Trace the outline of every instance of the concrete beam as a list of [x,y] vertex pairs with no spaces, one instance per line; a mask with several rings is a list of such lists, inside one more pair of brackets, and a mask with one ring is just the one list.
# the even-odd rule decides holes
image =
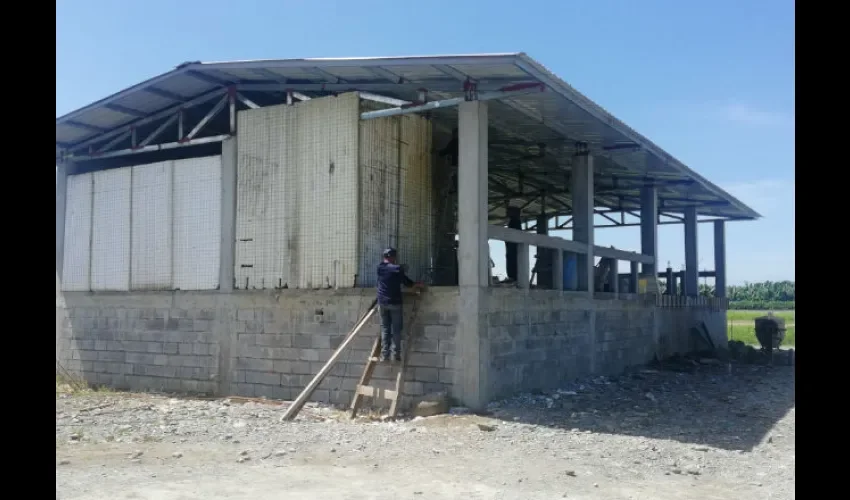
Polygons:
[[234,286],[235,272],[236,211],[237,169],[238,154],[237,149],[237,137],[233,136],[222,141],[221,207],[220,212],[221,226],[220,249],[220,263],[219,286],[221,292],[231,292]]
[[475,410],[484,409],[489,399],[489,386],[487,378],[489,367],[489,350],[486,342],[481,341],[487,327],[487,292],[489,274],[488,215],[488,120],[487,103],[479,101],[466,101],[459,104],[458,146],[459,150],[458,183],[458,236],[459,286],[457,334],[456,338],[457,362],[454,378],[456,395],[465,406]]
[[[640,212],[641,244],[641,253],[657,259],[658,237],[658,203],[657,190],[655,186],[642,186],[640,196],[640,202],[641,208]],[[653,262],[643,263],[642,268],[644,274],[648,274],[654,276],[657,272],[657,263],[654,259]]]
[[499,226],[489,225],[487,229],[489,239],[519,243],[547,248],[564,250],[576,253],[586,254],[588,250],[586,245],[575,241],[553,236],[548,236],[531,233]]
[[633,262],[638,262],[647,265],[655,263],[655,259],[649,255],[645,255],[634,252],[626,251],[617,249],[598,246],[594,246],[594,257],[602,257]]
[[578,156],[574,158],[572,169],[573,229],[573,241],[586,244],[587,254],[578,253],[577,260],[578,290],[586,291],[592,299],[594,288],[594,229],[593,158],[590,154],[583,156]]
[[66,209],[67,184],[68,168],[67,164],[56,165],[56,266],[57,283],[61,283],[63,274],[64,252],[64,244]]
[[682,295],[691,296],[698,296],[698,239],[697,235],[698,229],[696,207],[686,207],[684,211],[684,228],[685,250],[685,276],[683,282],[685,293]]
[[725,233],[725,221],[714,221],[714,240],[715,294],[716,297],[726,297],[726,256]]

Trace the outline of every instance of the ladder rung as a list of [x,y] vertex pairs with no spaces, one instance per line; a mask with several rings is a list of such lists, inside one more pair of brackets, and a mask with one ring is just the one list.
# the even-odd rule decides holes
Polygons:
[[377,357],[369,357],[367,360],[367,361],[372,362],[380,362],[381,358]]
[[367,385],[361,385],[357,387],[356,391],[359,395],[376,398],[381,398],[389,400],[395,400],[397,397],[397,393],[395,390],[385,389],[375,387]]

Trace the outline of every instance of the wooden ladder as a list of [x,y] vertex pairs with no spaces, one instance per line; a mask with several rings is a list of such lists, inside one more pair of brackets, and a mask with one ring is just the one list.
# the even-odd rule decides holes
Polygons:
[[[350,407],[350,418],[355,418],[363,403],[363,398],[368,397],[390,400],[389,418],[393,418],[397,416],[406,373],[407,362],[411,347],[415,339],[414,335],[410,335],[405,339],[401,339],[404,344],[400,363],[395,376],[395,389],[383,389],[370,385],[374,372],[380,360],[381,349],[382,345],[380,332],[374,343],[363,372],[356,387]],[[413,326],[419,304],[419,298],[414,298],[410,326]],[[409,327],[407,331],[413,331]],[[394,360],[392,366],[396,366]]]

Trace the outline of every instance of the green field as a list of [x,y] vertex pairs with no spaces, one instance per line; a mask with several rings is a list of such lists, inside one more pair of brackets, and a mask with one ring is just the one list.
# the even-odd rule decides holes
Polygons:
[[[770,311],[736,310],[729,310],[727,313],[727,320],[728,336],[730,340],[738,340],[750,344],[757,345],[758,342],[755,336],[754,325],[754,318],[765,315]],[[795,346],[795,310],[785,311],[773,311],[775,315],[784,318],[786,326],[786,335],[782,345],[785,346]]]

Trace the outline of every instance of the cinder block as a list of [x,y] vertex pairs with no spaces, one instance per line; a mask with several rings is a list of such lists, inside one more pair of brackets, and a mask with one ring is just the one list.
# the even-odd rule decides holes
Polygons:
[[256,344],[265,347],[288,348],[292,348],[292,336],[288,334],[269,334],[268,332],[265,334],[256,334]]
[[169,364],[169,358],[173,358],[173,356],[171,357],[167,356],[169,355],[162,354],[157,354],[153,356],[153,365],[163,366]]
[[210,347],[209,349],[210,344],[201,343],[197,343],[193,345],[193,354],[197,355],[208,356],[210,353]]
[[237,320],[242,321],[251,321],[255,319],[255,312],[252,310],[241,309],[237,311]]
[[244,397],[255,397],[255,389],[256,385],[252,384],[244,383],[240,383],[238,384],[234,384],[236,389],[236,395]]
[[98,351],[92,351],[79,349],[76,352],[81,360],[84,361],[96,361],[98,358]]
[[170,342],[163,344],[163,348],[162,352],[165,354],[177,354],[179,351],[179,345],[181,344]]
[[105,351],[99,351],[98,354],[98,361],[119,362],[123,362],[125,359],[125,352]]
[[96,340],[94,343],[94,349],[99,351],[103,351],[108,350],[108,341],[102,340]]
[[193,314],[188,315],[194,319],[207,320],[214,320],[216,317],[215,311],[208,309],[199,309],[193,311]]
[[423,327],[423,334],[425,338],[432,339],[439,339],[447,334],[447,327],[443,325],[438,325],[428,324]]
[[437,368],[427,367],[416,367],[414,370],[414,380],[421,382],[439,382],[439,376]]
[[153,353],[162,353],[163,351],[163,343],[159,342],[147,342],[146,345],[146,352]]
[[185,343],[181,343],[180,345],[179,343],[178,353],[181,355],[192,355],[193,353],[193,344]]
[[280,386],[281,381],[281,375],[278,373],[274,373],[250,371],[246,371],[246,383],[253,384],[259,384]]
[[413,340],[413,349],[418,352],[430,353],[434,353],[438,352],[438,340],[429,338],[419,338]]
[[331,337],[324,335],[311,335],[311,347],[317,349],[331,349]]
[[237,369],[251,370],[256,371],[270,371],[274,370],[274,361],[269,359],[262,359],[239,357],[236,364]]
[[292,347],[296,348],[305,349],[309,349],[313,347],[312,339],[313,335],[299,334],[294,334],[291,339]]
[[443,358],[440,354],[422,353],[414,352],[410,360],[410,365],[416,367],[428,367],[441,368],[444,366]]
[[442,354],[455,354],[455,345],[453,340],[440,340],[438,343],[438,352]]

